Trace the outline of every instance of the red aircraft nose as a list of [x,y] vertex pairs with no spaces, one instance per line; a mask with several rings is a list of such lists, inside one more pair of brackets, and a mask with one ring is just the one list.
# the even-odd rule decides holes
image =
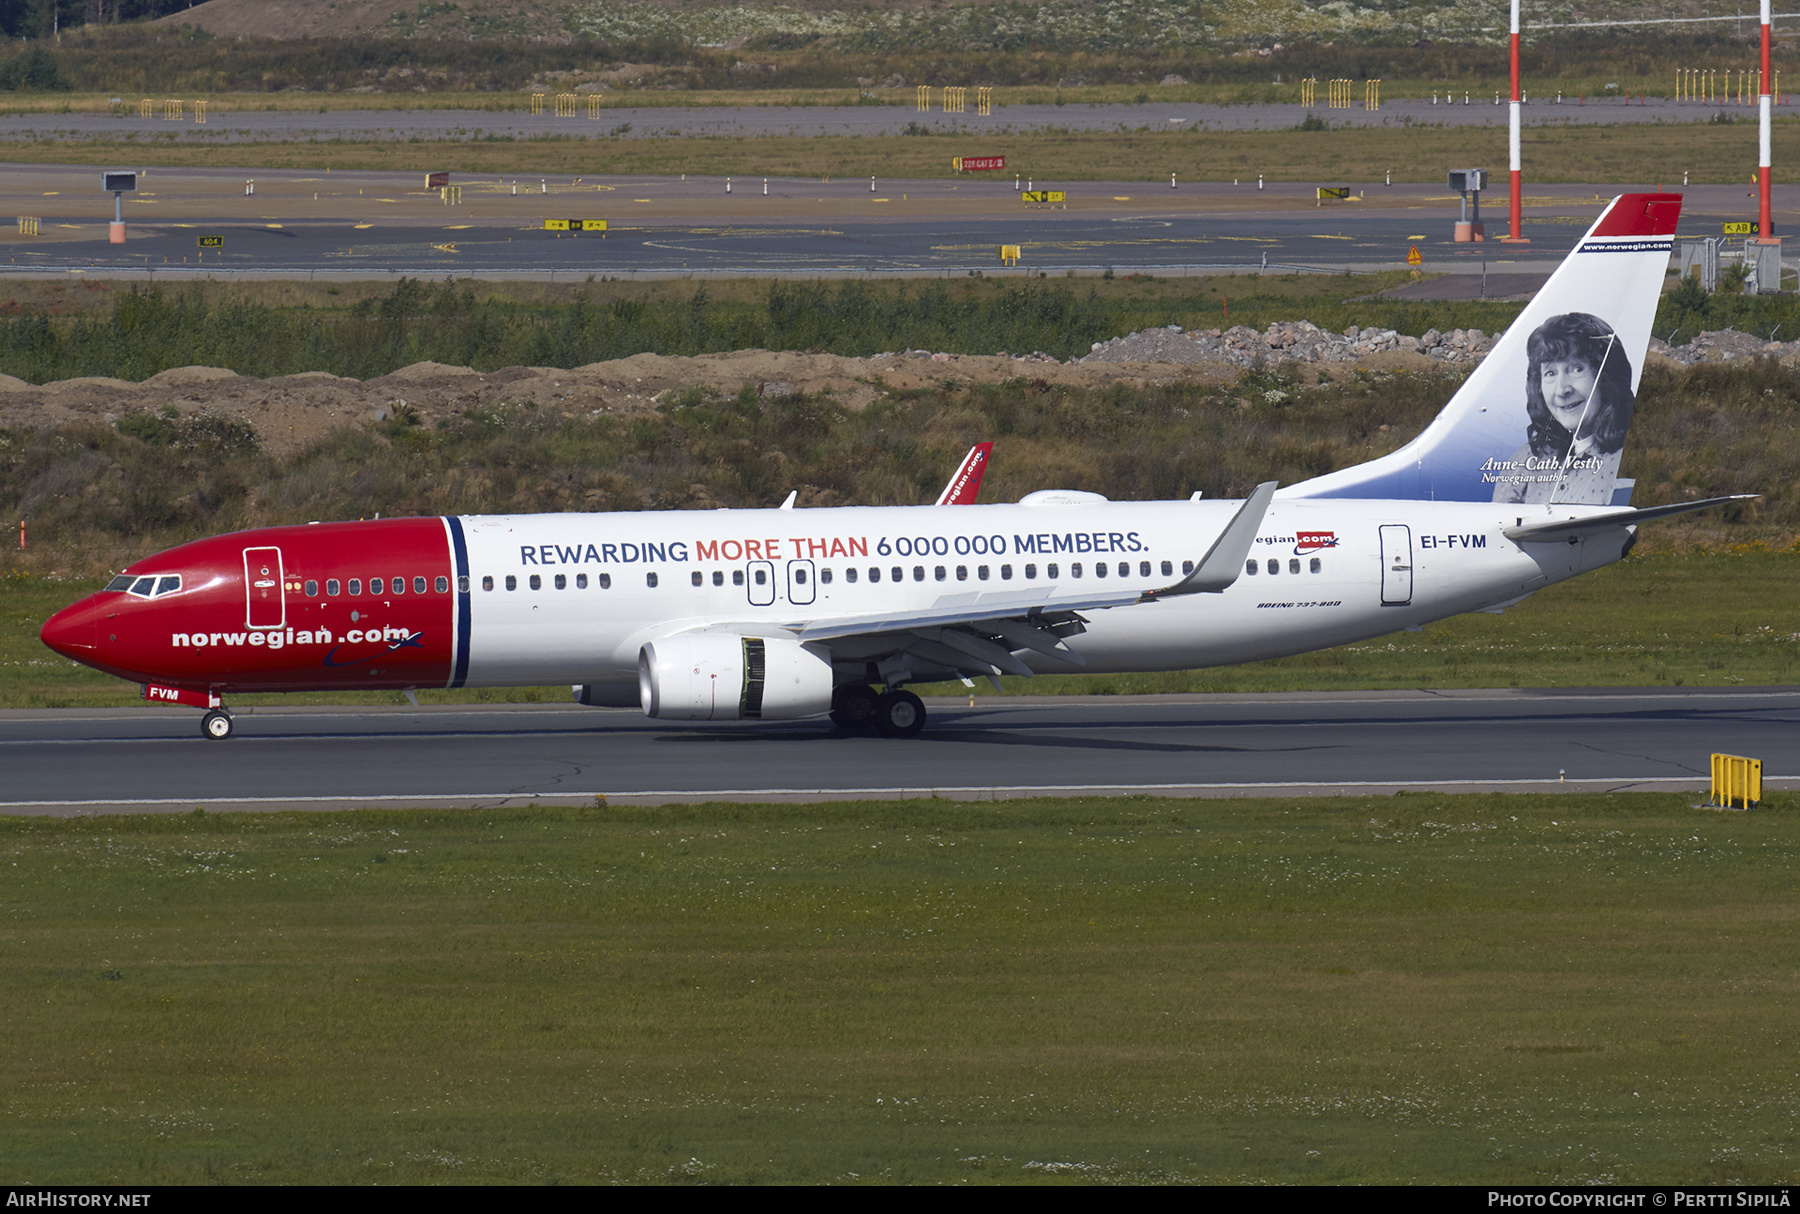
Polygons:
[[90,596],[58,612],[48,619],[40,631],[40,638],[48,646],[60,654],[73,660],[86,662],[95,655],[97,626],[102,611],[94,597]]

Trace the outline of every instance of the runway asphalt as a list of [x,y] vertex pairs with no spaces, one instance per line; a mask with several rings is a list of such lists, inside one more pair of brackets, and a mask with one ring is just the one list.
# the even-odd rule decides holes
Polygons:
[[[126,203],[127,243],[107,242],[112,203],[91,167],[20,166],[0,173],[0,206],[38,216],[38,236],[0,233],[0,273],[14,276],[89,273],[114,277],[256,276],[325,278],[794,276],[1048,275],[1142,272],[1165,276],[1234,272],[1345,271],[1406,268],[1409,250],[1418,248],[1428,274],[1549,272],[1619,187],[1554,186],[1527,195],[1527,245],[1453,242],[1457,198],[1429,185],[1358,185],[1355,202],[1321,206],[1312,185],[1252,182],[1027,182],[1066,193],[1066,208],[1025,204],[1011,177],[900,181],[785,179],[736,180],[729,195],[723,179],[457,176],[462,204],[448,207],[418,174],[254,172],[255,194],[245,193],[251,170],[155,168]],[[1713,185],[1689,189],[1680,238],[1718,235],[1721,221],[1748,214],[1742,187]],[[545,230],[546,219],[608,221],[605,235]],[[1789,186],[1777,191],[1777,220],[1786,224],[1800,196]],[[1490,201],[1485,217],[1495,238],[1505,232],[1506,218]],[[999,264],[1002,245],[1020,246],[1018,267]]]
[[406,806],[478,807],[505,804],[638,804],[709,800],[822,800],[929,797],[988,799],[1037,795],[1389,795],[1396,791],[1705,791],[1711,751],[1759,757],[1770,789],[1800,789],[1800,687],[1714,691],[1630,689],[1327,693],[1203,696],[994,698],[932,701],[928,728],[913,740],[839,736],[827,722],[686,724],[652,721],[633,711],[550,706],[407,708],[274,708],[239,714],[237,734],[225,743],[201,739],[197,713],[163,709],[0,712],[0,814],[52,815]]

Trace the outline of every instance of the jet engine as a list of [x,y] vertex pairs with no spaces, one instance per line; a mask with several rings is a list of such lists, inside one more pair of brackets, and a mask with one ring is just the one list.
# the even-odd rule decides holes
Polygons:
[[638,657],[641,708],[649,717],[681,720],[794,719],[823,715],[832,708],[833,674],[828,652],[818,645],[805,645],[789,639],[770,639],[719,633],[692,633],[644,644]]

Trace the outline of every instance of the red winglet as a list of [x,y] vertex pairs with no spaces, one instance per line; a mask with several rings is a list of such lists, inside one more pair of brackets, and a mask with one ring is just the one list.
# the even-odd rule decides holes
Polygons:
[[967,505],[975,503],[990,457],[994,443],[979,443],[972,447],[936,502],[937,505]]
[[1593,237],[1642,237],[1671,236],[1675,233],[1682,205],[1682,194],[1622,194],[1615,200],[1592,233]]

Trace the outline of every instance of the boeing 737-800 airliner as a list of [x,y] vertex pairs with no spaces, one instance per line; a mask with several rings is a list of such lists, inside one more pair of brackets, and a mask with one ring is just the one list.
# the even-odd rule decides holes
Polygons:
[[[234,727],[223,697],[238,692],[444,688],[569,683],[581,704],[637,707],[652,717],[682,720],[789,719],[829,715],[845,730],[915,735],[926,713],[908,684],[1015,674],[1174,670],[1261,659],[1351,642],[1463,612],[1505,606],[1540,588],[1623,558],[1643,521],[1736,498],[1634,510],[1617,472],[1681,203],[1678,194],[1617,197],[1428,428],[1398,452],[1282,489],[1267,482],[1244,500],[1113,502],[1091,492],[1042,490],[1009,505],[964,506],[748,510],[414,518],[271,528],[192,542],[133,563],[105,588],[51,617],[41,636],[58,653],[142,685],[147,699],[204,708],[203,733],[224,739]],[[959,502],[958,475],[939,502]]]

